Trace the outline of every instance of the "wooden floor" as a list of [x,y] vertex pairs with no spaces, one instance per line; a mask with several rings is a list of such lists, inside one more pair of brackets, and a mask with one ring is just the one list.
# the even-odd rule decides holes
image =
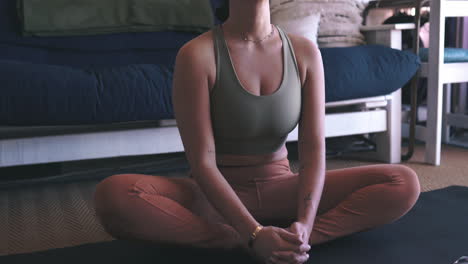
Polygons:
[[[183,168],[185,160],[183,155],[169,155],[165,157],[160,155],[156,157],[145,157],[89,161],[61,164],[60,169],[61,174],[53,177],[66,176],[73,180],[57,183],[38,184],[16,188],[6,188],[0,189],[0,255],[23,253],[95,242],[113,240],[110,236],[105,233],[96,219],[92,199],[96,184],[101,179],[112,174],[130,172],[144,173],[153,175],[180,176],[186,176],[187,170],[171,171],[171,167],[178,166]],[[423,192],[446,187],[452,185],[461,185],[468,186],[468,150],[449,146],[443,146],[442,155],[442,165],[438,167],[423,164],[423,146],[417,146],[416,153],[413,159],[405,164],[414,169],[419,176]],[[344,159],[332,159],[327,162],[328,169],[332,169],[371,164],[375,162]],[[16,168],[17,177],[27,178],[25,174],[35,174],[38,170]],[[0,175],[10,174],[9,178],[14,178],[15,169],[0,169]],[[290,158],[291,170],[297,171],[298,161]],[[293,146],[290,151],[295,151]]]

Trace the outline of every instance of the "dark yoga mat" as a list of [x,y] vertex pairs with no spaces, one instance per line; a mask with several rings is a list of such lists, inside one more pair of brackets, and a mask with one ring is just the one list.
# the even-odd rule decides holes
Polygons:
[[[310,260],[306,263],[321,264],[329,263],[346,264],[451,264],[462,255],[468,255],[468,188],[459,186],[452,186],[444,189],[423,193],[415,206],[406,216],[391,224],[369,231],[356,234],[321,245],[313,247],[310,252]],[[114,241],[83,245],[69,248],[56,249],[40,252],[0,257],[0,263],[30,264],[47,263],[67,264],[72,263],[207,263],[253,263],[246,255],[238,251],[202,250],[198,249],[177,247],[164,247],[119,240]]]

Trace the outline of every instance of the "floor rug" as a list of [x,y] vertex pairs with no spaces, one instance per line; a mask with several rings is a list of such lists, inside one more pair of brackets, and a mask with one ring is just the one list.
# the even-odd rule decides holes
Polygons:
[[[468,187],[451,186],[443,189],[422,193],[416,205],[406,216],[391,224],[369,231],[356,234],[324,244],[312,247],[308,263],[313,264],[343,263],[350,264],[440,264],[446,263],[451,264],[461,256],[468,255]],[[135,263],[254,263],[244,253],[237,251],[226,251],[177,247],[165,247],[118,240],[89,244],[77,246],[24,254],[12,255],[0,257],[0,263],[34,264],[43,263]]]

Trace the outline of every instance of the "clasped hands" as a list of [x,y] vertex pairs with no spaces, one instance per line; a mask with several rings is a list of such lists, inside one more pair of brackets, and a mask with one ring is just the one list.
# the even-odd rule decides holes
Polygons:
[[258,234],[253,244],[253,252],[259,261],[266,264],[291,264],[289,263],[300,264],[305,263],[309,257],[307,253],[311,248],[309,244],[310,230],[306,225],[300,222],[294,222],[289,228],[281,228],[273,226],[265,226]]

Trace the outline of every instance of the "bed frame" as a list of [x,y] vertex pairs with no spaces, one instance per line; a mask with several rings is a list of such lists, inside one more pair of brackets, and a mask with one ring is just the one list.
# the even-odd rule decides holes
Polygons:
[[[0,126],[0,167],[94,159],[180,152],[184,151],[175,120],[161,120],[159,121],[150,121],[88,126],[63,126],[29,127]],[[372,133],[375,137],[377,145],[377,152],[360,154],[363,158],[376,159],[388,163],[399,163],[401,154],[401,89],[389,95],[336,102],[326,103],[326,137],[332,137]],[[381,44],[397,49],[401,49],[401,30],[410,28],[414,25],[408,24],[398,24],[396,25],[363,26],[362,30],[369,44]],[[297,127],[288,135],[287,142],[298,141]]]

